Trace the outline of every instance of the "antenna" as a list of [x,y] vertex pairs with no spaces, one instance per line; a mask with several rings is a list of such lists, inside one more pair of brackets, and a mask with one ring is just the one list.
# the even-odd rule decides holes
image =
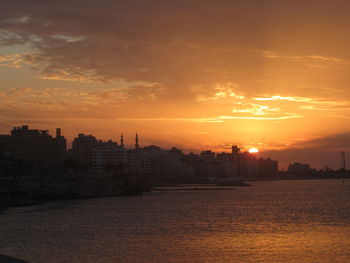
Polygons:
[[345,171],[346,169],[346,163],[345,152],[341,152],[341,170]]

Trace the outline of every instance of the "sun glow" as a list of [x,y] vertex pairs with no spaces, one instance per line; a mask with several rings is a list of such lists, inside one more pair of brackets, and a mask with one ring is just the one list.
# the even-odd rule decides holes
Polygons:
[[256,148],[251,148],[247,151],[250,153],[257,153],[260,151]]

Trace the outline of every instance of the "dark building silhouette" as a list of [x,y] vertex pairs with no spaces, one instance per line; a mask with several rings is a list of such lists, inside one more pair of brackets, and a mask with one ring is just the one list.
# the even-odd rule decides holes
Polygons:
[[14,127],[11,131],[11,135],[0,135],[0,148],[1,168],[3,175],[28,175],[39,172],[43,168],[48,168],[60,166],[66,157],[66,139],[61,134],[59,127],[56,131],[56,138],[52,137],[47,130],[30,129],[28,125],[24,125],[19,127]]
[[210,150],[206,150],[208,151],[203,151],[200,153],[200,157],[202,161],[206,161],[215,160],[215,153]]
[[[277,174],[278,162],[270,159],[256,159],[255,155],[247,152],[241,153],[237,146],[233,146],[230,153],[216,153],[210,150],[204,151],[199,154],[190,153],[186,155],[181,150],[174,147],[166,150],[154,145],[140,148],[138,133],[135,134],[135,149],[125,149],[123,133],[120,137],[120,144],[111,140],[105,142],[99,141],[92,135],[79,134],[72,142],[72,148],[68,153],[66,149],[67,143],[59,128],[56,129],[56,137],[52,137],[47,130],[30,129],[26,125],[13,128],[10,135],[0,135],[0,155],[1,159],[0,170],[7,171],[15,168],[16,159],[27,162],[21,164],[25,173],[29,162],[41,167],[60,167],[64,168],[71,167],[80,175],[97,176],[124,176],[128,175],[145,177],[154,182],[224,182],[229,182],[241,177],[272,177]],[[301,172],[293,172],[297,175]]]
[[98,141],[96,145],[92,151],[92,168],[96,175],[111,174],[109,175],[117,174],[121,175],[126,173],[127,154],[127,150],[123,147],[119,146],[117,142],[112,142],[114,141],[110,140],[106,142]]
[[9,135],[0,135],[0,156],[2,156],[6,154],[9,154],[10,152],[10,142],[11,136]]
[[92,135],[86,135],[82,133],[80,133],[77,138],[74,139],[72,143],[72,148],[73,158],[81,164],[82,168],[87,169],[91,169],[92,167],[92,153],[94,149],[97,145],[97,139]]
[[139,148],[139,140],[138,135],[136,132],[135,141],[135,149],[138,150]]
[[120,146],[123,147],[124,147],[124,141],[123,134],[121,134],[120,141]]
[[14,127],[11,132],[10,143],[10,151],[13,158],[18,159],[29,161],[42,164],[53,164],[53,145],[52,136],[50,136],[47,130],[29,129],[28,125],[24,125],[20,127]]
[[148,177],[161,177],[165,175],[165,168],[166,152],[159,147],[154,145],[144,147],[143,149],[137,148],[135,149],[139,151],[138,157],[141,163],[141,168],[142,174]]
[[257,161],[257,172],[258,177],[262,177],[269,178],[276,177],[278,174],[278,161],[271,160],[270,158],[265,159],[263,158],[259,158]]
[[254,178],[257,176],[257,162],[256,157],[248,152],[244,152],[239,154],[238,167],[238,173],[241,177]]
[[308,164],[304,164],[296,162],[297,163],[289,164],[287,172],[287,174],[294,176],[306,176],[310,174],[312,170],[310,169],[310,165]]
[[179,178],[184,177],[188,174],[185,173],[189,171],[186,171],[186,165],[183,160],[184,160],[184,155],[182,151],[182,150],[172,147],[171,149],[167,151],[166,155],[166,159],[165,172],[167,177],[170,178]]
[[67,142],[64,136],[61,135],[61,130],[62,129],[58,128],[56,130],[56,136],[57,137],[53,138],[53,149],[54,157],[53,155],[54,160],[54,164],[57,166],[60,166],[67,157]]

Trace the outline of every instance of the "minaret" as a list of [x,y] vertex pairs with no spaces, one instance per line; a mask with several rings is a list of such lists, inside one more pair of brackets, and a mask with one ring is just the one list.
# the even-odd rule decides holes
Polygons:
[[136,132],[135,143],[135,149],[139,149],[139,144],[138,135]]
[[56,128],[56,137],[61,137],[61,128]]
[[121,148],[122,146],[124,149],[124,143],[123,134],[121,134],[120,141]]

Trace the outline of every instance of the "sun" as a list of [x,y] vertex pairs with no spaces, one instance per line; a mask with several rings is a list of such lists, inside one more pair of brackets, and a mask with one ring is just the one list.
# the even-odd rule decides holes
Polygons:
[[256,148],[251,148],[247,151],[250,153],[257,153],[260,151]]

